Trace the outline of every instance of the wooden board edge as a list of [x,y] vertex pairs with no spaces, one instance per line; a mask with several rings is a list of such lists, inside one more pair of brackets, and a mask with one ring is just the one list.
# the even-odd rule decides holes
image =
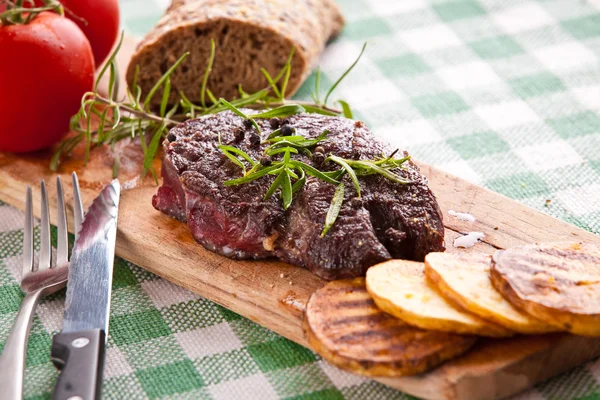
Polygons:
[[376,380],[386,385],[427,400],[498,400],[516,394],[548,379],[568,371],[600,356],[600,338],[578,336],[561,333],[534,337],[535,341],[531,342],[531,337],[521,336],[522,345],[527,347],[527,353],[518,360],[499,360],[491,364],[478,366],[487,352],[496,353],[504,340],[490,340],[473,349],[463,357],[448,362],[425,374],[394,379],[378,378]]

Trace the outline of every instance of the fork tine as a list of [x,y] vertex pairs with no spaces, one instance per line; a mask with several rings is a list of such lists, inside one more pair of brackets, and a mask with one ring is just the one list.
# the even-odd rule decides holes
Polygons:
[[23,261],[22,276],[25,277],[28,273],[32,271],[33,267],[33,256],[34,252],[33,245],[33,222],[32,199],[32,191],[30,186],[28,184],[27,189],[25,209],[25,224],[24,229],[23,252]]
[[45,183],[42,179],[41,186],[41,215],[40,228],[41,232],[40,241],[40,249],[38,270],[43,270],[49,268],[51,263],[51,241],[49,217],[48,197]]
[[80,230],[84,215],[83,212],[83,208],[81,200],[79,184],[77,174],[74,172],[72,172],[73,194],[73,199],[74,225],[75,239],[76,241]]
[[56,266],[61,267],[66,266],[68,262],[68,239],[65,206],[62,182],[58,175],[56,179],[57,187],[57,261]]

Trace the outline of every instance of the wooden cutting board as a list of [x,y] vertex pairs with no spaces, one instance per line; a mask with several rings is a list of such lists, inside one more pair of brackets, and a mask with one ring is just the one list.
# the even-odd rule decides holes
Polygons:
[[[152,207],[151,199],[158,186],[150,179],[141,182],[139,171],[142,157],[135,143],[120,147],[122,193],[116,254],[123,258],[226,307],[308,348],[301,327],[303,311],[309,296],[326,283],[303,269],[274,261],[234,261],[212,253],[195,243],[186,225],[161,214]],[[498,399],[515,393],[600,355],[600,338],[588,338],[562,334],[540,335],[499,340],[483,339],[469,352],[461,358],[448,362],[428,373],[410,377],[378,379],[381,383],[425,399],[463,400]],[[469,183],[424,164],[419,165],[428,179],[443,211],[448,251],[468,251],[490,253],[498,249],[540,241],[583,241],[600,244],[600,237],[538,212],[505,197]],[[44,178],[49,184],[50,199],[55,199],[54,174],[48,169],[50,153],[41,153],[19,156],[0,153],[0,199],[23,210],[26,186],[34,186],[34,211],[39,217],[39,181]],[[104,149],[93,150],[89,164],[83,167],[80,153],[62,165],[60,173],[64,182],[70,182],[69,173],[74,170],[79,176],[86,208],[102,186],[111,180],[112,156]],[[484,241],[467,250],[454,248],[451,243],[459,234],[470,231],[480,231],[486,234]],[[446,213],[451,210],[472,213],[478,220],[474,223],[460,221]],[[72,194],[71,188],[67,183],[66,192],[69,205]],[[51,209],[52,222],[57,214]],[[154,167],[160,168],[158,160]]]

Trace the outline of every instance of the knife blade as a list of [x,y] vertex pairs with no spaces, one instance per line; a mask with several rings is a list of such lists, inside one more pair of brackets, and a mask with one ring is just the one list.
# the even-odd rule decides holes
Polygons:
[[51,355],[53,363],[61,372],[58,378],[52,398],[56,400],[78,399],[85,400],[100,399],[101,391],[105,349],[108,332],[112,277],[114,258],[120,188],[119,182],[115,179],[103,189],[85,214],[79,233],[73,248],[69,270],[62,332],[53,337]]

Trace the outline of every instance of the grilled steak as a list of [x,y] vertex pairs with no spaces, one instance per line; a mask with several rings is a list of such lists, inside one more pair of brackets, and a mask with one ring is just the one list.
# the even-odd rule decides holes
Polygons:
[[[320,236],[335,189],[334,185],[309,176],[304,187],[294,194],[291,207],[286,211],[278,194],[264,200],[264,195],[275,177],[268,175],[239,186],[225,186],[222,182],[242,176],[242,171],[217,148],[219,132],[222,142],[243,150],[255,160],[259,160],[267,144],[260,143],[255,129],[231,112],[227,111],[188,121],[172,129],[164,143],[162,166],[163,184],[153,198],[153,206],[164,213],[187,223],[195,239],[206,248],[228,257],[240,259],[259,259],[277,257],[286,262],[307,268],[326,280],[363,276],[369,266],[393,258],[420,260],[430,251],[444,251],[442,215],[435,198],[416,165],[409,161],[393,171],[413,182],[408,184],[396,183],[380,175],[360,176],[361,195],[359,199],[350,179],[345,175],[345,197],[339,216],[331,229],[324,237]],[[330,131],[325,140],[319,143],[324,151],[347,159],[374,159],[391,153],[391,149],[382,143],[360,122],[338,117],[330,117],[314,114],[300,114],[289,117],[282,122],[296,129],[296,133],[313,139],[326,130]],[[317,160],[299,153],[293,157],[324,171],[338,170],[340,166],[330,162],[319,165]],[[258,120],[264,140],[277,125],[277,121]]]

